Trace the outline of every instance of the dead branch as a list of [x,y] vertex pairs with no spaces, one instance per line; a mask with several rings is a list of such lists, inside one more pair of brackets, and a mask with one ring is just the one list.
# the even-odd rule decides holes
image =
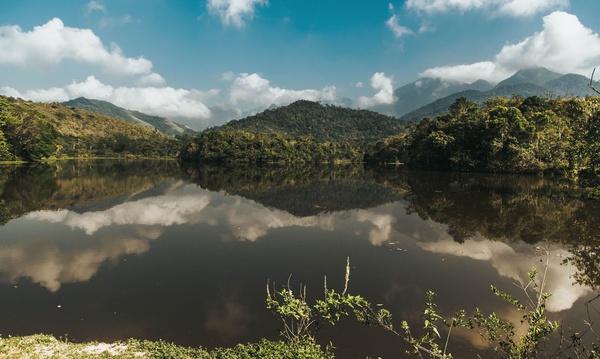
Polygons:
[[596,87],[600,81],[600,80],[596,81],[596,83],[594,83],[594,74],[596,69],[595,67],[590,78],[590,82],[588,85],[589,88],[595,92],[599,94],[600,94],[600,92]]

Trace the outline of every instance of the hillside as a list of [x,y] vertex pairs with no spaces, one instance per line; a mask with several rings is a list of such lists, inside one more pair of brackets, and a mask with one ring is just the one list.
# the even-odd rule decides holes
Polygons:
[[112,117],[123,119],[135,123],[153,128],[162,133],[173,136],[185,134],[193,135],[198,132],[186,126],[174,122],[169,119],[157,116],[148,115],[137,111],[129,110],[119,107],[109,102],[80,97],[63,103],[64,105],[97,113]]
[[27,161],[37,161],[50,158],[81,157],[114,157],[123,156],[152,157],[175,156],[180,145],[178,140],[149,128],[119,119],[55,103],[36,103],[10,97],[0,96],[0,161],[22,160]]
[[380,114],[372,111],[351,109],[304,100],[300,100],[289,105],[267,110],[258,114],[239,120],[233,120],[218,129],[234,129],[243,130],[254,133],[276,133],[292,137],[308,136],[320,141],[353,141],[374,140],[402,132],[406,124],[396,118]]
[[544,68],[521,70],[509,78],[501,82],[492,89],[486,91],[470,90],[461,92],[457,92],[434,101],[402,116],[401,119],[407,121],[417,121],[425,117],[432,118],[447,113],[450,106],[457,98],[464,97],[471,101],[481,105],[489,99],[496,97],[510,97],[514,95],[520,96],[524,98],[533,96],[548,97],[582,97],[591,94],[587,86],[589,80],[584,76],[573,74],[560,75],[552,72]]

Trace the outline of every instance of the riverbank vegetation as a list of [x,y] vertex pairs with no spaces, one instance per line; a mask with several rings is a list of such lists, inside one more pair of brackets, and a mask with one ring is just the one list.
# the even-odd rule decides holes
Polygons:
[[[579,179],[595,186],[600,167],[600,97],[575,98],[542,98],[537,96],[524,98],[516,96],[511,98],[492,98],[480,106],[464,98],[457,99],[447,114],[430,119],[426,117],[419,122],[408,124],[386,118],[379,118],[371,112],[345,109],[303,101],[284,107],[208,130],[189,140],[180,152],[180,159],[190,162],[255,163],[313,163],[364,162],[370,164],[401,164],[410,169],[473,172],[512,173],[551,173]],[[348,118],[346,126],[340,126],[340,118]],[[332,113],[338,116],[332,123]]]
[[410,127],[407,135],[399,135],[378,141],[365,156],[366,162],[383,163],[403,163],[411,169],[516,173],[550,173],[563,174],[575,177],[596,178],[600,167],[600,97],[557,99],[534,97],[524,98],[491,98],[481,107],[461,97],[451,106],[448,114],[431,119],[426,118]]
[[264,339],[257,343],[239,344],[231,348],[217,348],[213,350],[180,346],[167,342],[130,339],[126,341],[111,343],[90,342],[86,343],[74,343],[47,335],[33,335],[0,338],[0,358],[5,359],[21,358],[36,359],[107,359],[111,358],[120,359],[137,359],[141,358],[152,359],[253,359],[261,358],[284,359],[333,359],[333,355],[327,348],[324,350],[312,340],[304,340],[295,342],[285,341],[271,341]]

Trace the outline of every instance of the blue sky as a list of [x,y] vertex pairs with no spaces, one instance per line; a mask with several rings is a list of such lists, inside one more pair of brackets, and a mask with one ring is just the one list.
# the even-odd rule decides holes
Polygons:
[[0,2],[0,93],[40,101],[63,101],[80,96],[103,99],[124,107],[173,118],[197,128],[216,124],[213,106],[239,111],[275,104],[285,104],[300,98],[334,102],[345,96],[363,108],[394,102],[392,90],[423,77],[435,77],[454,82],[472,82],[481,78],[496,83],[519,69],[539,65],[561,73],[573,72],[589,75],[593,67],[600,65],[600,8],[596,0],[346,0],[80,0],[20,0]]

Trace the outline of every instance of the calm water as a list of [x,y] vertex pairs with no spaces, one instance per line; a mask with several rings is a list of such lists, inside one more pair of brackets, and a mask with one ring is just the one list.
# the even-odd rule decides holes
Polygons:
[[[265,286],[268,279],[282,285],[292,273],[291,283],[305,283],[311,296],[321,295],[324,274],[330,287],[342,288],[346,257],[350,257],[352,269],[349,291],[390,308],[398,322],[406,319],[418,329],[427,290],[435,291],[439,312],[448,317],[457,309],[493,311],[518,320],[519,315],[490,292],[489,285],[520,295],[514,283],[524,279],[528,270],[539,263],[542,250],[551,250],[546,290],[553,294],[548,304],[551,317],[565,321],[575,328],[583,328],[582,319],[587,318],[585,302],[596,296],[600,276],[596,262],[600,244],[600,204],[576,199],[569,184],[531,176],[467,175],[407,172],[359,167],[267,168],[205,166],[182,168],[173,162],[67,162],[52,166],[0,167],[0,335],[44,333],[66,336],[73,341],[111,341],[129,338],[162,339],[184,345],[214,347],[278,337],[279,322],[265,308]],[[346,321],[318,332],[319,342],[334,342],[338,358],[403,357],[404,345],[389,333]],[[475,334],[458,332],[452,334],[449,350],[459,356],[474,358],[484,344]]]

